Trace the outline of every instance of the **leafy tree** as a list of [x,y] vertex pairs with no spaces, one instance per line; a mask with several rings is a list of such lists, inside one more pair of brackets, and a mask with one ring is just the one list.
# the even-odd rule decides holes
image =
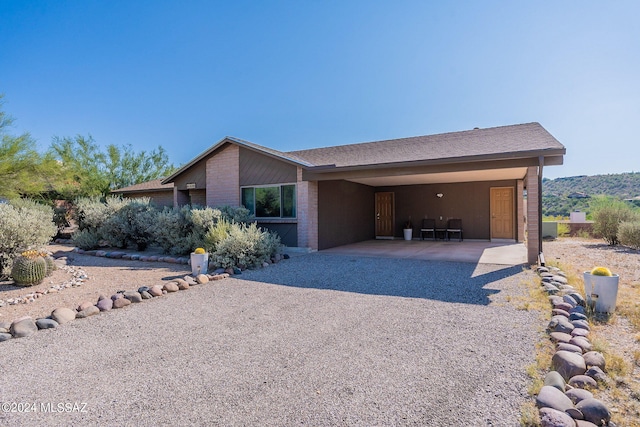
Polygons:
[[17,136],[11,134],[8,129],[13,125],[13,118],[7,115],[2,109],[2,97],[0,93],[0,198],[8,199],[23,196],[37,197],[45,192],[51,191],[57,184],[60,178],[60,171],[57,163],[53,157],[49,155],[42,156],[37,152],[35,140],[27,133]]
[[142,151],[136,153],[130,145],[120,147],[112,144],[106,147],[106,151],[102,151],[91,136],[85,137],[80,134],[75,137],[54,138],[51,149],[52,154],[61,161],[62,167],[70,184],[65,190],[68,199],[79,196],[107,196],[111,190],[163,177],[171,173],[175,168],[169,161],[165,150],[161,147],[150,152]]

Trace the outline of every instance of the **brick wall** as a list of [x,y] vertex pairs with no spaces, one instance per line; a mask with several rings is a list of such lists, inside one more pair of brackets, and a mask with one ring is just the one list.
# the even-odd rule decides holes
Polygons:
[[228,144],[206,161],[206,202],[207,206],[214,207],[223,205],[240,206],[239,163],[239,146],[232,144]]
[[302,168],[297,167],[297,212],[298,222],[297,226],[298,242],[298,247],[307,247],[316,250],[318,249],[318,185],[316,181],[302,181]]
[[537,260],[539,253],[539,214],[538,210],[539,202],[538,198],[539,194],[538,177],[538,166],[531,166],[533,167],[528,167],[526,179],[527,195],[527,242],[528,260],[529,264],[537,264]]

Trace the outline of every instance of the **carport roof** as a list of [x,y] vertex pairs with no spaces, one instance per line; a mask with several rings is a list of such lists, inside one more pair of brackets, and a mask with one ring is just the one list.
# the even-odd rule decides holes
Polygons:
[[546,152],[550,154],[564,154],[566,148],[538,123],[523,124],[497,127],[389,140],[312,149],[287,152],[289,156],[296,157],[316,166],[333,166],[338,168],[409,163],[425,161],[444,161],[448,159],[458,161],[462,158],[491,160],[504,158],[535,157]]

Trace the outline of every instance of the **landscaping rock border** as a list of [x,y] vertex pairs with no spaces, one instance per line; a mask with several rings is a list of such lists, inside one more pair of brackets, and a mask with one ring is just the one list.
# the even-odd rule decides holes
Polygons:
[[557,267],[539,267],[535,270],[541,278],[541,286],[548,295],[552,308],[552,317],[547,327],[550,338],[556,345],[556,350],[552,358],[551,370],[545,377],[544,384],[536,398],[536,404],[539,410],[542,427],[604,426],[615,427],[611,419],[611,412],[604,403],[594,398],[590,390],[597,390],[600,385],[610,380],[603,371],[606,369],[604,356],[600,353],[592,350],[592,345],[589,339],[590,326],[586,314],[587,305],[584,298],[576,289],[569,285],[565,273]]
[[[200,274],[195,277],[189,275],[161,284],[140,287],[136,290],[122,290],[110,296],[100,295],[95,303],[90,301],[81,302],[74,310],[67,307],[59,307],[53,310],[50,316],[34,320],[28,316],[22,317],[11,322],[0,322],[0,342],[15,338],[27,337],[42,329],[51,329],[74,320],[89,317],[103,312],[121,308],[175,292],[187,290],[192,286],[204,284],[225,279],[233,275],[241,274],[241,269],[234,267],[225,269],[219,268],[215,269],[212,274]],[[40,297],[49,293],[53,293],[69,287],[77,287],[89,278],[84,270],[68,266],[63,259],[57,259],[56,263],[59,269],[63,269],[71,274],[72,278],[60,285],[55,285],[44,291],[39,291],[28,294],[23,297],[9,299],[5,302],[0,299],[1,305],[10,304],[29,303]],[[158,256],[142,256],[135,254],[113,251],[84,251],[75,247],[73,251],[80,254],[136,261],[177,263],[182,264],[190,264],[190,259]],[[278,255],[268,263],[264,262],[263,267],[276,263],[283,259],[289,259],[288,254]]]

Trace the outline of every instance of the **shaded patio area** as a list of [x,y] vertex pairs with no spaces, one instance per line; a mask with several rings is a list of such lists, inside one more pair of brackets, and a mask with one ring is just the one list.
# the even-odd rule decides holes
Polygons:
[[319,252],[325,253],[379,257],[428,260],[437,261],[447,261],[505,265],[518,265],[527,263],[527,250],[524,243],[503,243],[484,241],[471,241],[413,240],[409,241],[401,240],[368,240],[352,244],[326,249]]

